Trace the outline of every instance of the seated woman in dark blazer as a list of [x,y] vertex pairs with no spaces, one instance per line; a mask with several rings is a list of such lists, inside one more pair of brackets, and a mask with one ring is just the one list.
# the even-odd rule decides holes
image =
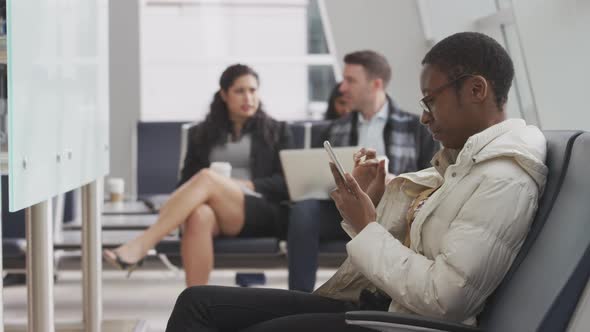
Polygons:
[[[248,66],[238,64],[227,67],[220,79],[220,89],[215,94],[206,119],[189,131],[189,143],[179,186],[162,208],[157,222],[136,238],[113,250],[105,250],[103,254],[108,262],[122,269],[134,270],[149,250],[171,231],[184,224],[181,248],[187,286],[206,284],[213,266],[213,238],[217,236],[279,236],[285,232],[287,218],[281,214],[280,201],[289,199],[279,159],[279,150],[292,147],[292,136],[286,124],[273,119],[262,110],[258,94],[259,81],[257,73]],[[229,178],[210,170],[210,164],[217,161],[231,161],[233,178]]]

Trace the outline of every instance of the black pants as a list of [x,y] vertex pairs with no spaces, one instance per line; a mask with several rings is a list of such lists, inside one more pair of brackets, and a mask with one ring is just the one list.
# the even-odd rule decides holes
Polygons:
[[301,292],[274,289],[209,286],[198,286],[189,288],[182,292],[178,298],[168,323],[166,331],[171,332],[208,331],[246,331],[250,332],[271,331],[303,331],[307,332],[318,331],[372,331],[367,329],[345,324],[344,313],[351,310],[359,310],[355,304]]
[[312,199],[298,202],[293,205],[290,212],[287,238],[289,274],[289,289],[309,292],[313,291],[316,279],[316,274],[318,266],[319,243],[322,241],[333,241],[337,240],[346,241],[351,239],[340,226],[341,216],[332,200],[316,200]]

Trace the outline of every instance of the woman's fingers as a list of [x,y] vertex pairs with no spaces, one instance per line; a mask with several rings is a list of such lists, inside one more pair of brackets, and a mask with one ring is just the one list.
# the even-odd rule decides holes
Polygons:
[[[346,179],[342,177],[334,163],[330,162],[330,168],[336,183],[338,190],[343,193],[348,193],[352,194],[355,198],[359,196],[358,195],[352,191],[350,185]],[[352,178],[352,177],[349,173],[345,173],[345,176]]]
[[341,200],[340,193],[339,189],[337,187],[330,192],[330,196],[337,206],[339,205]]
[[360,164],[358,163],[361,163],[363,156],[364,158],[365,152],[365,148],[361,148],[361,149],[353,154],[353,159],[355,167],[356,166]]
[[376,150],[371,148],[372,149],[367,149],[365,155],[365,160],[371,159],[375,159],[376,157]]
[[366,160],[360,163],[358,166],[363,167],[374,167],[378,165],[379,164],[379,160],[377,159],[368,159],[370,160]]
[[371,148],[366,148],[362,147],[364,148],[358,149],[360,150],[353,154],[353,158],[355,165],[358,165],[369,160],[377,158],[376,157],[376,150]]
[[347,190],[346,184],[344,183],[344,179],[343,179],[334,163],[330,162],[330,168],[336,185],[338,189],[343,190]]
[[347,183],[348,183],[351,190],[351,192],[354,196],[358,198],[362,193],[363,192],[358,183],[351,174],[347,173],[345,175]]
[[384,181],[386,174],[387,173],[385,169],[385,160],[381,160],[377,162],[379,163],[378,167],[378,178]]

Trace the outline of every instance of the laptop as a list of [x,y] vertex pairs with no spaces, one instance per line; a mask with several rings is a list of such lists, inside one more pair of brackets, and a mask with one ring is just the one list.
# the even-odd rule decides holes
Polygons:
[[[280,151],[280,158],[290,197],[292,201],[298,201],[308,199],[330,199],[329,192],[336,187],[329,165],[330,158],[324,148],[315,148],[313,149],[289,149]],[[337,147],[333,149],[346,172],[351,172],[354,165],[353,154],[360,149],[357,147]]]

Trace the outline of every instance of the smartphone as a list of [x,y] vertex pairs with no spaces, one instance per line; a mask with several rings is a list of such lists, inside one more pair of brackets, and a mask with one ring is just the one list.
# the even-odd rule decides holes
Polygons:
[[335,165],[344,183],[347,183],[345,177],[345,173],[341,163],[340,163],[331,146],[330,142],[326,140],[325,142],[324,140],[324,147],[328,154],[331,160]]

